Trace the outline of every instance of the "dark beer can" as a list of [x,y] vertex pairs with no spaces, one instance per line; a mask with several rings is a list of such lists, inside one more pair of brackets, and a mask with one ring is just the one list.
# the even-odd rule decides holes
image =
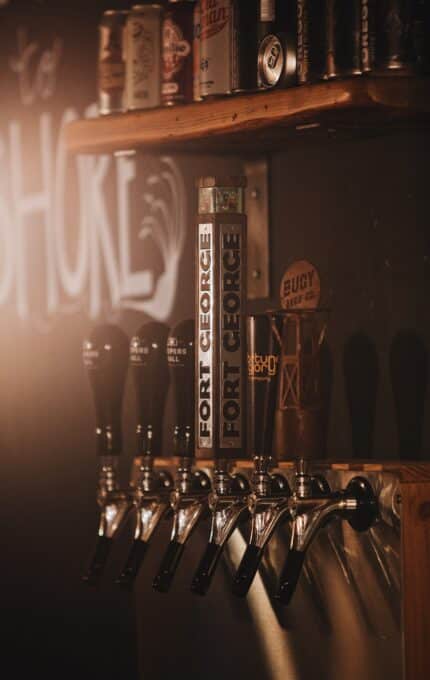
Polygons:
[[427,74],[430,73],[430,4],[429,0],[416,0],[413,24],[413,30],[414,50],[416,57],[416,64],[418,72]]
[[156,107],[160,105],[161,95],[161,35],[162,5],[154,4],[133,5],[127,20],[126,96],[128,109],[143,109]]
[[99,28],[98,93],[99,114],[104,115],[121,112],[126,109],[125,80],[126,67],[125,60],[125,38],[127,11],[108,10],[104,12]]
[[193,79],[194,75],[193,70],[194,8],[194,0],[170,0],[165,10],[162,27],[162,76],[161,97],[163,105],[172,105],[180,103],[188,103],[193,101],[193,92],[194,88]]
[[276,86],[288,87],[297,83],[297,26],[296,0],[261,0],[260,7],[260,13],[259,32],[260,36],[257,65],[258,69],[258,86],[263,89],[272,88]]
[[414,14],[414,2],[410,0],[377,0],[375,10],[376,45],[375,64],[375,72],[381,74],[408,74],[414,71],[417,65],[414,42],[413,18]]
[[327,0],[297,0],[296,14],[297,20],[297,80],[298,84],[306,84],[320,80],[325,77],[326,69],[326,38],[325,34],[326,16],[326,4]]
[[197,230],[196,259],[196,456],[201,458],[232,459],[246,457],[246,382],[246,216],[244,212],[244,189],[247,180],[243,177],[212,177],[199,180],[199,214]]
[[260,0],[201,0],[200,81],[200,93],[203,98],[215,95],[223,95],[239,91],[253,90],[257,89],[257,66],[260,4]]
[[325,25],[326,42],[325,49],[326,70],[324,76],[328,79],[339,77],[345,77],[362,74],[361,24],[362,20],[361,10],[362,0],[326,0]]

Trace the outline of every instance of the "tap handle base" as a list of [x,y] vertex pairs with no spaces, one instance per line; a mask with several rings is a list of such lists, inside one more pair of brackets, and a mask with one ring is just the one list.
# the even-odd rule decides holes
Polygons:
[[86,573],[82,576],[82,580],[91,586],[97,586],[99,583],[109,555],[112,543],[112,539],[105,536],[98,536],[92,559]]
[[353,511],[347,513],[345,517],[353,529],[359,532],[367,531],[376,520],[378,513],[378,504],[372,487],[366,478],[358,476],[350,480],[345,490],[345,495],[356,499],[358,503],[358,507]]
[[116,581],[116,584],[127,590],[131,590],[136,579],[142,563],[146,554],[148,547],[148,543],[141,540],[134,540],[126,563],[120,575]]
[[278,592],[277,598],[284,606],[289,604],[296,589],[300,576],[305,557],[305,552],[290,548],[286,564],[281,574],[279,591]]
[[172,540],[169,544],[164,556],[158,573],[153,582],[153,589],[161,593],[167,593],[169,590],[184,550],[184,544]]
[[196,594],[203,596],[206,594],[209,589],[217,564],[222,553],[222,546],[211,542],[209,542],[193,578],[191,586],[191,591]]
[[243,556],[240,564],[234,578],[232,590],[233,594],[239,597],[245,597],[249,590],[259,567],[263,554],[263,549],[255,545],[248,545]]

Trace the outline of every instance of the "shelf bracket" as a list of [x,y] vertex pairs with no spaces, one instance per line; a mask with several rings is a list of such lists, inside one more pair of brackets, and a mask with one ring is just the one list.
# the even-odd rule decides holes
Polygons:
[[268,298],[270,294],[269,231],[269,161],[265,155],[246,160],[243,164],[243,172],[247,179],[246,200],[246,207],[248,222],[247,249],[248,279],[247,283],[248,289],[248,299]]

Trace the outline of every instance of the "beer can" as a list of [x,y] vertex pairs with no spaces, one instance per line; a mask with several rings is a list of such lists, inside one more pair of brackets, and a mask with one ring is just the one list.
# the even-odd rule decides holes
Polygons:
[[326,28],[326,38],[325,53],[326,67],[324,76],[328,79],[339,77],[345,77],[362,74],[361,24],[362,20],[361,7],[363,0],[326,0],[325,24]]
[[414,71],[416,66],[416,56],[414,52],[413,13],[413,3],[409,0],[378,0],[375,10],[376,36],[375,72],[381,74],[408,74]]
[[297,82],[301,85],[321,80],[325,76],[326,70],[326,39],[325,35],[326,15],[326,0],[297,0],[297,34],[296,38],[297,42]]
[[125,39],[127,11],[108,10],[104,12],[99,28],[98,95],[99,114],[106,115],[124,111],[126,107],[125,84],[125,74],[126,70],[125,57]]
[[259,33],[264,33],[259,43],[257,64],[259,88],[266,89],[281,86],[286,87],[297,83],[297,23],[296,0],[261,0],[260,13]]
[[203,98],[215,95],[223,95],[239,91],[257,90],[257,75],[258,33],[260,10],[260,0],[201,0],[200,81],[200,93]]
[[161,96],[161,36],[162,6],[158,4],[146,4],[144,5],[134,5],[129,14],[127,23],[126,89],[127,109],[142,109],[160,106]]
[[194,89],[193,56],[194,24],[194,0],[170,0],[165,12],[162,27],[162,85],[161,96],[163,105],[173,105],[179,103],[190,103],[193,99]]
[[246,456],[246,252],[246,216],[244,212],[244,189],[247,180],[243,177],[211,177],[201,179],[199,183],[199,212],[196,249],[196,407],[196,456],[201,458],[234,459]]
[[193,101],[201,101],[202,98],[200,92],[200,49],[201,27],[201,11],[200,0],[197,0],[194,7],[193,36]]

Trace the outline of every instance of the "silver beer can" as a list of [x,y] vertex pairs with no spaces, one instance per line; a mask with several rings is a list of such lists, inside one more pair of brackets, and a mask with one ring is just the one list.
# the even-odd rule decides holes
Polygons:
[[122,112],[126,109],[126,99],[125,78],[126,68],[125,59],[126,29],[127,11],[108,10],[104,12],[99,27],[98,89],[98,95],[99,115],[105,115]]
[[131,10],[127,22],[127,48],[126,71],[126,100],[128,109],[145,109],[160,106],[161,100],[161,42],[162,6],[158,4],[147,4],[143,5],[134,5]]

